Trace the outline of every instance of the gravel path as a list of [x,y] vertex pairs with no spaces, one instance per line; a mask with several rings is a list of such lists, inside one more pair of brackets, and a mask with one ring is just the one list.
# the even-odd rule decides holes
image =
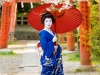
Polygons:
[[13,75],[17,74],[19,69],[19,65],[21,64],[22,60],[22,55],[20,54],[21,55],[17,54],[19,55],[0,55],[0,72],[1,74],[0,75],[5,74],[9,75]]
[[[80,65],[80,62],[64,62],[64,71],[65,75],[100,75],[100,67],[98,65],[88,66],[84,66]],[[99,71],[98,72],[98,70],[99,70]]]

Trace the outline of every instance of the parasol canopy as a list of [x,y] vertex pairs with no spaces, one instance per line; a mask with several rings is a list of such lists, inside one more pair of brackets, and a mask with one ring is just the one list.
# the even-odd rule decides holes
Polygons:
[[[80,11],[74,7],[70,7],[72,8],[62,10],[60,13],[59,10],[54,11],[56,10],[51,10],[50,13],[54,16],[56,20],[55,19],[55,24],[52,25],[51,30],[58,34],[63,33],[74,30],[75,29],[81,24],[82,20],[82,15]],[[28,14],[27,18],[29,25],[33,27],[35,29],[40,31],[41,30],[44,28],[44,25],[41,24],[41,16],[45,10],[46,12],[48,7],[49,9],[51,5],[52,4],[45,4],[41,5],[32,9]],[[58,8],[56,9],[60,9],[62,6],[62,4],[60,4],[54,7]]]

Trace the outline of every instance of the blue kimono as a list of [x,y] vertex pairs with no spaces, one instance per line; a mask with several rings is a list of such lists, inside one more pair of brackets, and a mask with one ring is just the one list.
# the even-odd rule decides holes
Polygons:
[[43,55],[40,60],[41,62],[42,68],[41,75],[64,75],[63,70],[62,59],[62,55],[61,52],[62,54],[62,50],[59,44],[57,50],[57,51],[55,55],[54,55],[53,51],[54,53],[55,47],[54,49],[54,44],[52,40],[54,36],[47,31],[46,30],[42,30],[42,32],[41,30],[39,34],[40,38],[40,44],[42,48],[43,52]]

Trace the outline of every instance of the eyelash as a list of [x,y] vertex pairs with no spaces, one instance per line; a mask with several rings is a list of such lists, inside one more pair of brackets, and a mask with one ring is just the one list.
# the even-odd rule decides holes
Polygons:
[[[46,22],[48,22],[47,20]],[[50,22],[51,22],[51,21],[50,20]]]

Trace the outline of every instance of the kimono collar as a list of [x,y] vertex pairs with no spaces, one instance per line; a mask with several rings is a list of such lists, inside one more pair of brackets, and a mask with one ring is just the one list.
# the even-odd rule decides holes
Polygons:
[[53,36],[55,36],[55,34],[51,31],[50,31],[43,29],[43,30],[47,32]]

